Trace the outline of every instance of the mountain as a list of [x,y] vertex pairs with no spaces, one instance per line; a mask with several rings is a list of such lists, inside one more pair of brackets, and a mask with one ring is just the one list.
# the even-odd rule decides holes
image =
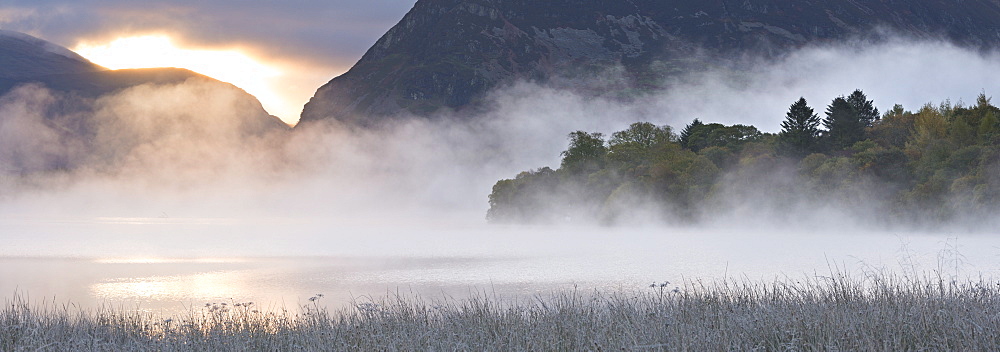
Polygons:
[[664,77],[718,65],[738,68],[743,59],[750,57],[775,58],[808,44],[854,39],[877,40],[893,34],[913,38],[942,38],[966,47],[991,48],[1000,45],[1000,2],[991,0],[609,0],[419,0],[397,25],[384,34],[349,71],[320,87],[304,109],[300,122],[334,119],[356,125],[376,125],[397,114],[429,115],[443,108],[460,110],[474,107],[489,90],[518,79],[546,82],[556,78],[592,75],[610,67],[621,67],[632,86],[640,90],[659,88]]
[[[235,86],[189,70],[180,68],[148,68],[144,69],[128,69],[70,73],[18,78],[0,78],[0,96],[24,84],[36,83],[56,92],[65,93],[78,98],[97,98],[142,85],[178,85],[187,82],[198,82],[207,84],[219,90],[233,91],[240,105],[247,106],[252,113],[237,124],[242,132],[250,134],[260,134],[275,130],[286,130],[288,126],[278,118],[266,112],[261,104],[256,98]],[[71,110],[87,108],[85,105],[66,107]],[[159,97],[151,96],[151,100]],[[205,104],[212,103],[206,100]]]
[[0,31],[0,156],[0,172],[17,173],[70,169],[85,165],[117,165],[133,156],[132,152],[141,149],[177,148],[181,145],[194,146],[243,141],[291,129],[278,118],[269,114],[254,96],[235,86],[186,69],[166,68],[110,70],[94,64],[65,48],[21,33]]
[[13,79],[47,75],[86,72],[103,71],[107,69],[92,63],[79,55],[63,47],[22,33],[4,30],[0,30],[0,78]]
[[267,113],[256,98],[231,84],[219,81],[186,69],[174,68],[157,68],[110,70],[95,64],[66,48],[26,34],[12,31],[0,30],[0,96],[20,86],[30,83],[38,83],[51,90],[80,97],[95,98],[145,84],[161,85],[178,84],[191,80],[205,82],[221,89],[239,91],[240,98],[255,106],[255,112],[247,117],[250,125],[259,126],[264,130],[289,128],[280,119]]

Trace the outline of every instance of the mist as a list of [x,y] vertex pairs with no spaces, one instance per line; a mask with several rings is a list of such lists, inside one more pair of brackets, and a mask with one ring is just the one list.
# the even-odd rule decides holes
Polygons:
[[[640,120],[679,129],[694,119],[727,124],[751,124],[764,131],[777,132],[789,104],[804,96],[819,112],[834,98],[861,87],[883,112],[899,103],[912,110],[929,103],[973,101],[978,93],[995,91],[999,83],[983,73],[1000,70],[997,53],[976,53],[941,42],[893,40],[880,44],[806,47],[774,63],[762,64],[750,73],[716,71],[691,74],[669,84],[671,89],[627,102],[524,82],[496,90],[490,97],[493,109],[473,118],[446,113],[438,117],[401,119],[378,130],[354,129],[332,123],[301,127],[292,132],[264,136],[248,134],[237,126],[249,109],[228,92],[190,82],[175,86],[140,86],[84,103],[92,108],[87,111],[49,113],[68,99],[39,86],[25,86],[1,98],[0,112],[6,116],[0,126],[4,180],[0,210],[6,215],[45,212],[91,216],[140,216],[223,217],[256,215],[333,218],[407,218],[420,221],[457,220],[481,222],[487,209],[486,198],[493,183],[522,171],[546,166],[557,167],[569,132],[580,130],[609,134]],[[61,136],[51,121],[73,121],[80,114],[92,114],[94,149],[84,153],[81,142]],[[42,172],[47,165],[67,166],[58,172]]]
[[[867,195],[872,204],[776,197],[770,188],[797,182],[794,168],[763,171],[770,184],[745,184],[739,175],[722,175],[735,194],[701,208],[702,222],[628,221],[611,225],[587,218],[542,225],[490,225],[485,220],[492,185],[526,170],[559,166],[568,133],[579,130],[609,134],[642,120],[679,129],[695,118],[708,122],[749,124],[776,133],[789,105],[802,96],[820,113],[831,100],[861,87],[883,112],[896,103],[914,110],[927,103],[973,101],[980,92],[1000,91],[984,72],[1000,72],[997,53],[978,53],[935,41],[891,40],[880,44],[808,47],[744,73],[719,70],[688,75],[668,83],[669,89],[626,101],[532,82],[519,82],[491,92],[488,110],[472,117],[449,111],[432,118],[400,118],[377,129],[361,129],[330,122],[300,126],[291,131],[259,129],[246,123],[257,107],[230,89],[190,80],[181,84],[139,86],[94,99],[68,95],[30,84],[0,98],[0,216],[9,281],[43,294],[67,294],[51,290],[50,279],[24,276],[39,264],[29,258],[97,258],[95,262],[62,261],[51,266],[79,271],[83,296],[127,300],[291,299],[325,291],[348,301],[358,294],[377,294],[401,285],[428,295],[469,293],[469,285],[517,295],[571,287],[614,289],[657,281],[738,276],[761,278],[828,270],[831,265],[863,270],[939,270],[942,262],[961,263],[961,271],[989,276],[999,272],[988,238],[956,226],[931,230],[880,223],[877,191]],[[627,203],[621,211],[638,219],[661,210],[655,204]],[[84,137],[63,132],[72,121],[86,121]],[[611,85],[621,81],[613,72],[602,77]],[[149,294],[147,286],[166,287]],[[153,263],[131,267],[120,263]]]
[[[656,218],[660,204],[626,201],[620,211],[632,218],[609,225],[596,219],[573,219],[546,224],[487,224],[487,197],[496,182],[539,167],[558,167],[570,132],[578,130],[610,134],[640,120],[673,127],[676,132],[696,117],[706,122],[751,124],[764,131],[776,132],[790,104],[803,95],[819,114],[832,99],[861,87],[883,112],[898,103],[912,110],[926,103],[970,101],[997,88],[983,73],[999,71],[998,55],[965,50],[940,42],[895,40],[873,45],[807,47],[775,62],[757,64],[752,72],[715,71],[694,73],[665,84],[670,89],[629,100],[577,92],[557,84],[518,82],[490,93],[487,110],[474,117],[447,111],[431,118],[402,117],[377,129],[360,129],[331,122],[300,126],[291,131],[263,129],[248,123],[259,107],[231,88],[192,80],[176,85],[144,85],[96,98],[68,95],[31,84],[0,97],[0,223],[4,245],[0,251],[0,290],[27,290],[37,297],[65,297],[92,307],[109,302],[141,303],[147,308],[177,309],[177,301],[196,304],[234,300],[294,303],[321,291],[332,305],[347,305],[359,295],[381,295],[401,289],[427,297],[462,296],[486,288],[498,294],[519,297],[566,289],[630,290],[658,282],[739,277],[764,280],[827,272],[833,267],[852,272],[882,271],[995,277],[999,272],[989,234],[956,226],[932,229],[880,223],[878,192],[869,193],[869,203],[814,202],[798,194],[777,198],[771,188],[798,182],[793,168],[765,171],[767,183],[746,184],[740,175],[723,175],[729,195],[699,209],[702,221],[691,223]],[[624,81],[613,69],[591,84],[614,86]],[[65,129],[85,130],[83,134],[65,133]]]

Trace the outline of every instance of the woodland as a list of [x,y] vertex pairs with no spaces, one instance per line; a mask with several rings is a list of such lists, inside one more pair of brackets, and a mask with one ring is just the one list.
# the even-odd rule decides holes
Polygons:
[[511,179],[498,180],[489,196],[488,221],[495,223],[546,223],[594,220],[606,224],[657,221],[695,223],[734,213],[736,209],[756,208],[759,215],[763,210],[783,221],[808,211],[834,207],[859,220],[884,225],[906,224],[937,225],[992,217],[1000,199],[1000,111],[983,92],[972,106],[946,101],[909,111],[898,104],[881,114],[864,92],[860,90],[833,99],[820,116],[803,97],[790,105],[777,133],[766,133],[751,125],[710,123],[695,119],[681,130],[640,121],[608,136],[598,132],[575,131],[568,134],[568,145],[557,169],[546,167],[522,172]]

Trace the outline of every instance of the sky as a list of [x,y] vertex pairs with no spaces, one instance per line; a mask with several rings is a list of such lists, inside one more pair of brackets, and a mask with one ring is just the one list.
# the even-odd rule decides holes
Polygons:
[[[268,111],[293,125],[297,121],[303,105],[321,85],[350,68],[378,38],[402,18],[416,0],[235,1],[231,0],[209,1],[183,0],[150,2],[115,0],[5,0],[0,5],[0,29],[23,32],[72,49],[96,63],[112,69],[158,66],[184,67],[232,83],[258,97]],[[247,79],[245,72],[253,72],[253,79]],[[186,67],[199,63],[200,67]]]

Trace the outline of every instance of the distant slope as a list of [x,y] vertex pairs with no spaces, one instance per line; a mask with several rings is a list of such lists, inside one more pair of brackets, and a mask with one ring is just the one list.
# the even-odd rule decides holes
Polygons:
[[[256,98],[235,86],[186,69],[176,68],[151,68],[147,69],[129,69],[60,74],[34,77],[0,79],[0,96],[21,85],[32,83],[40,84],[52,90],[86,98],[96,98],[141,85],[173,85],[185,83],[190,79],[208,83],[215,86],[219,89],[237,91],[241,101],[241,105],[250,106],[254,113],[239,124],[241,131],[252,134],[265,133],[272,130],[282,130],[290,128],[278,118],[266,112],[261,104]],[[154,96],[149,99],[158,99]]]
[[67,49],[46,41],[18,32],[0,30],[0,78],[19,78],[58,74],[103,71],[107,69],[92,63],[79,55]]
[[809,43],[832,41],[856,37],[878,37],[883,29],[914,38],[943,38],[964,46],[990,48],[1000,44],[1000,4],[991,0],[927,0],[905,1],[862,0],[572,0],[419,0],[407,15],[374,44],[352,69],[322,86],[304,108],[301,122],[334,119],[357,125],[374,125],[399,112],[426,116],[442,108],[461,109],[471,106],[490,89],[516,79],[546,80],[560,74],[577,75],[619,64],[638,88],[656,88],[663,77],[705,68],[707,59],[733,63],[747,56],[778,56]]
[[179,84],[191,79],[203,80],[217,85],[222,89],[234,89],[239,91],[247,103],[256,107],[256,111],[246,124],[263,130],[272,129],[288,129],[287,125],[265,111],[257,99],[248,93],[228,83],[222,82],[186,69],[166,68],[109,70],[93,63],[66,48],[23,33],[0,30],[0,95],[6,94],[18,86],[33,83],[41,84],[49,89],[82,97],[95,98],[129,88],[146,84]]
[[7,92],[19,85],[31,82],[40,83],[50,89],[66,92],[74,92],[84,96],[95,97],[130,87],[145,84],[172,84],[181,83],[190,78],[212,79],[186,69],[170,68],[155,68],[153,69],[131,69],[55,74],[16,78],[0,78],[0,94]]
[[164,140],[178,139],[177,143],[188,145],[214,145],[222,142],[239,144],[242,140],[289,130],[289,126],[267,112],[255,97],[233,85],[185,69],[167,68],[109,70],[93,64],[65,48],[20,33],[0,32],[0,67],[0,113],[0,130],[0,172],[21,173],[69,169],[95,163],[115,164],[127,159],[134,149],[164,144]]

